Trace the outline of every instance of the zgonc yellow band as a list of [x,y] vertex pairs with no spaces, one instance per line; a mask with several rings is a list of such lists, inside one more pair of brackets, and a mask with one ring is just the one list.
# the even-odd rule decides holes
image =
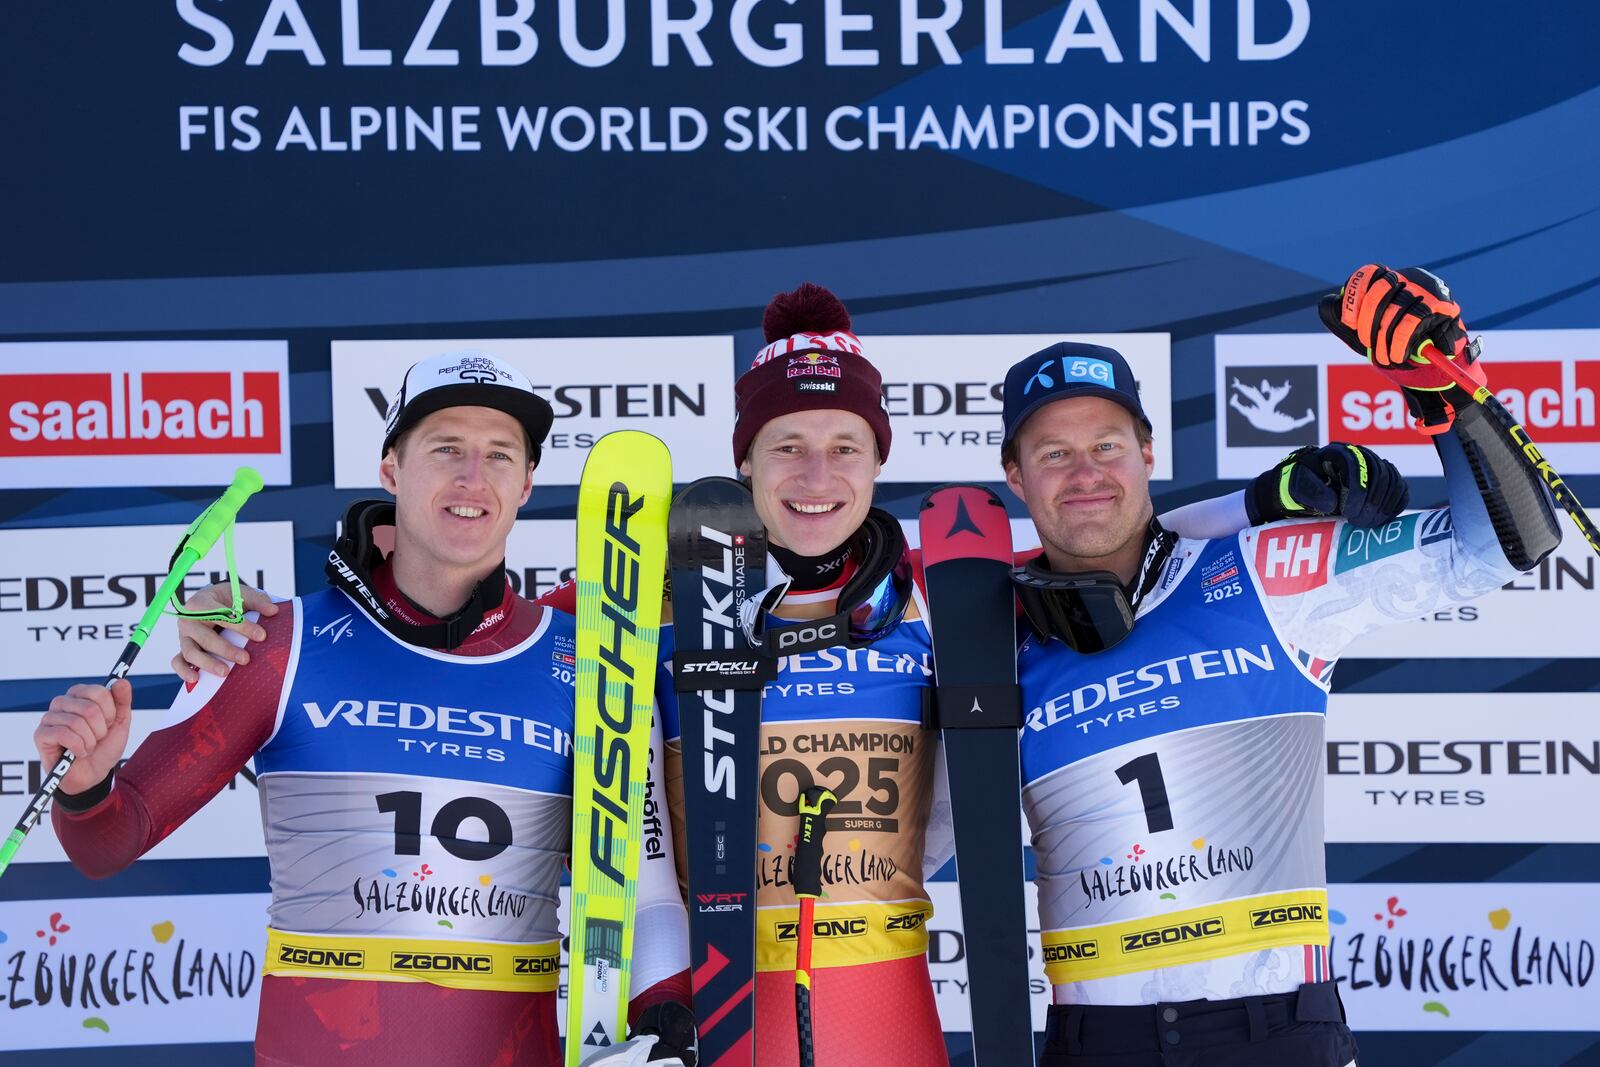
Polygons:
[[1221,957],[1264,948],[1298,945],[1326,945],[1329,940],[1326,890],[1303,889],[1251,897],[1113,924],[1044,932],[1042,939],[1046,976],[1055,985],[1149,970]]
[[559,977],[559,943],[515,944],[492,942],[292,934],[268,928],[268,951],[263,973],[299,977],[327,977],[362,980],[426,982],[452,988],[528,992],[556,991]]
[[[928,942],[926,925],[934,910],[930,901],[817,905],[813,925],[813,970],[880,962],[926,954]],[[799,927],[797,907],[778,907],[759,910],[757,941],[757,969],[762,972],[795,969]]]

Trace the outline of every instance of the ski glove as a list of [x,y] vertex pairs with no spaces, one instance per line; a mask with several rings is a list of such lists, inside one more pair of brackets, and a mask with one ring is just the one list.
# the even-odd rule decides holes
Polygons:
[[1477,344],[1469,343],[1459,307],[1444,282],[1423,268],[1409,267],[1397,272],[1377,264],[1368,264],[1356,270],[1338,293],[1326,295],[1319,303],[1319,314],[1326,327],[1388,379],[1399,385],[1420,432],[1433,435],[1448,429],[1462,404],[1471,400],[1445,373],[1433,367],[1421,352],[1429,345],[1462,365],[1477,383],[1486,385],[1486,375],[1477,360]]
[[1375,527],[1387,523],[1406,507],[1410,491],[1406,482],[1394,465],[1363,446],[1335,442],[1320,448],[1305,446],[1291,453],[1284,460],[1256,478],[1245,495],[1246,509],[1252,526],[1292,518],[1340,516],[1356,527]]
[[647,1064],[656,1064],[660,1067],[698,1067],[698,1044],[695,1020],[692,1011],[684,1005],[671,1000],[647,1006],[636,1022],[629,1040],[611,1046],[584,1059],[580,1067],[643,1067]]

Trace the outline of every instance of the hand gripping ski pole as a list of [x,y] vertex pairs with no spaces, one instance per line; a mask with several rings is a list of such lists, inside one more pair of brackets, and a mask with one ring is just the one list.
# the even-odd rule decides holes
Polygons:
[[815,1059],[811,996],[811,965],[815,901],[821,894],[822,871],[824,855],[823,844],[827,816],[837,802],[835,794],[824,787],[812,785],[799,796],[800,830],[796,847],[794,883],[799,904],[795,998],[800,1067],[815,1067]]
[[1546,459],[1524,429],[1495,397],[1487,386],[1481,385],[1431,343],[1424,343],[1420,352],[1433,366],[1446,374],[1476,402],[1486,410],[1492,422],[1499,426],[1545,483],[1557,503],[1565,510],[1593,550],[1600,554],[1600,532],[1572,490]]
[[[239,511],[248,499],[264,485],[261,475],[251,467],[238,468],[231,484],[221,497],[204,510],[186,532],[171,560],[168,573],[134,629],[130,639],[102,684],[107,687],[125,677],[157,622],[192,567],[207,555],[219,537],[230,531]],[[43,781],[16,825],[0,848],[0,876],[4,873],[26,836],[37,823],[76,758],[68,749]],[[236,613],[239,598],[235,587],[233,602]],[[230,551],[229,572],[235,574]]]

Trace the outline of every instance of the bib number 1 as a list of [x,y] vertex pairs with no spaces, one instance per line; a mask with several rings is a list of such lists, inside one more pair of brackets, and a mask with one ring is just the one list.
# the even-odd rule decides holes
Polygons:
[[1115,772],[1120,782],[1126,785],[1137,780],[1145,813],[1148,831],[1152,834],[1173,829],[1174,825],[1167,792],[1157,753],[1152,752],[1134,759],[1117,768]]

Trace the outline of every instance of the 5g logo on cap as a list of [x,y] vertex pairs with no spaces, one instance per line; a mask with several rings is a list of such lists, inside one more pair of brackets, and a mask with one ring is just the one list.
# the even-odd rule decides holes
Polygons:
[[1052,389],[1057,386],[1049,373],[1053,364],[1059,364],[1063,386],[1072,381],[1078,381],[1115,387],[1114,369],[1109,362],[1101,359],[1082,357],[1071,358],[1064,356],[1057,359],[1046,360],[1036,371],[1024,387],[1023,394],[1028,395],[1036,384],[1046,389]]

